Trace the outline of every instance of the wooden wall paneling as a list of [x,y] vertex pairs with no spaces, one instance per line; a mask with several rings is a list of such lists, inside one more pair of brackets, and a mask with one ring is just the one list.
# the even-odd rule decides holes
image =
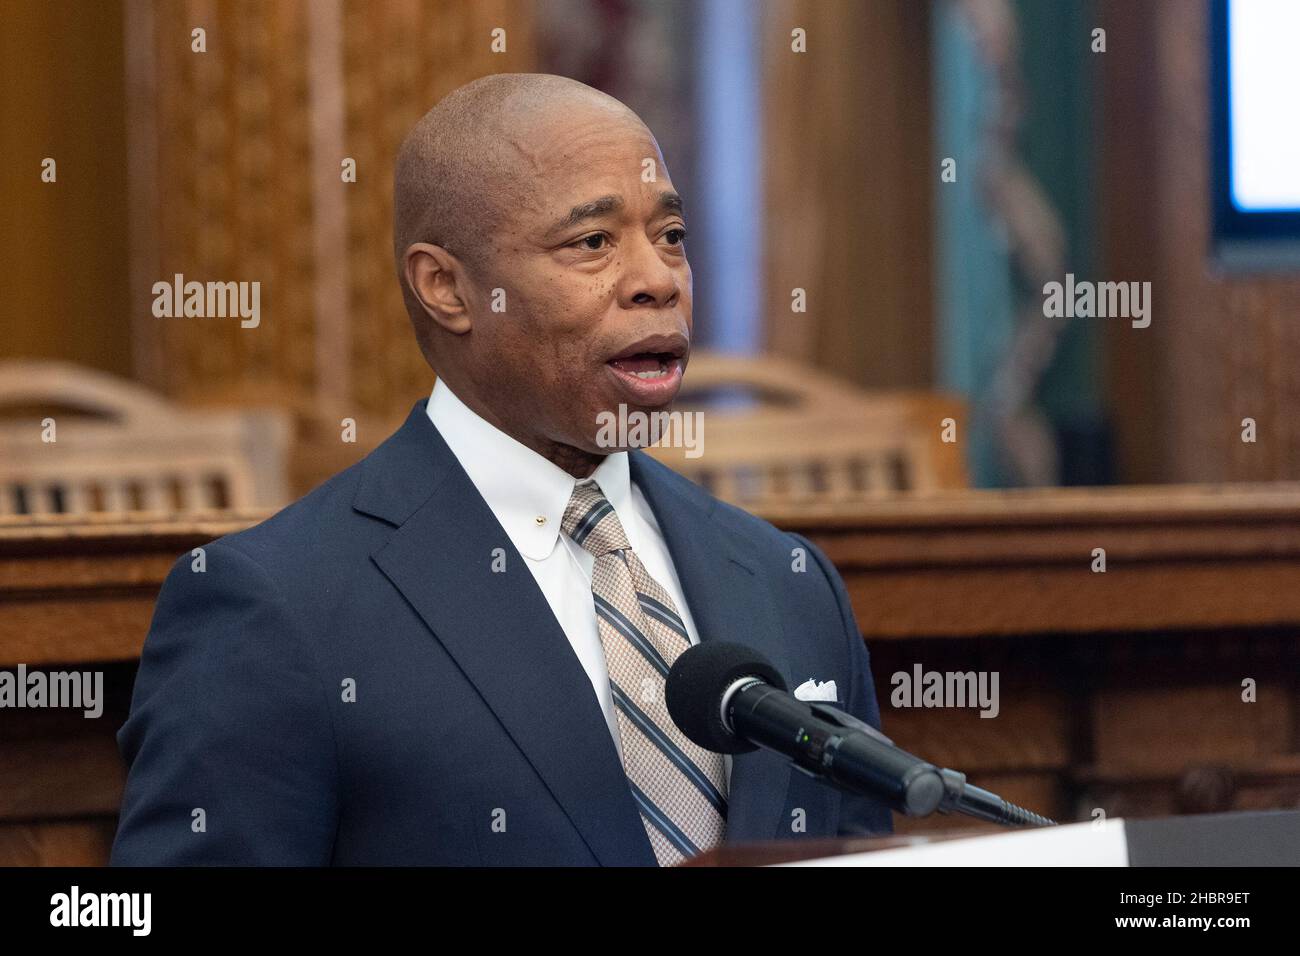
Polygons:
[[[1126,323],[1111,323],[1106,331],[1112,412],[1124,481],[1180,482],[1292,480],[1300,476],[1300,423],[1291,412],[1300,400],[1300,277],[1293,274],[1226,273],[1216,266],[1210,255],[1210,192],[1207,10],[1202,0],[1170,0],[1154,5],[1107,0],[1101,10],[1112,41],[1102,64],[1106,118],[1104,168],[1107,278],[1153,282],[1153,309],[1150,329],[1133,329]],[[1256,418],[1260,436],[1254,445],[1240,441],[1242,418]]]
[[[345,71],[348,144],[358,157],[359,181],[347,190],[349,260],[357,266],[351,282],[352,343],[357,414],[394,428],[408,412],[412,401],[428,394],[434,376],[416,346],[399,289],[392,253],[392,167],[397,148],[411,125],[449,91],[483,74],[534,70],[532,16],[527,4],[502,0],[483,3],[458,2],[437,7],[411,0],[375,7],[360,0],[345,0]],[[497,55],[490,50],[492,29],[506,29],[507,51]]]
[[[487,72],[533,70],[532,8],[522,0],[449,0],[435,5],[412,0],[256,3],[245,0],[190,0],[137,10],[133,37],[152,36],[152,50],[134,50],[130,89],[153,100],[157,152],[149,151],[147,130],[134,140],[136,290],[181,272],[188,280],[261,281],[261,325],[243,329],[237,319],[155,319],[150,298],[132,303],[136,329],[153,340],[136,344],[140,378],[165,393],[191,404],[278,405],[294,412],[300,439],[291,471],[298,494],[360,457],[389,433],[433,383],[403,309],[391,255],[391,167],[397,144],[413,122],[449,90]],[[356,445],[340,441],[340,421],[347,416],[359,424]],[[207,29],[207,53],[192,53],[190,35],[196,25]],[[346,156],[357,160],[357,183],[341,182],[341,163]],[[491,29],[507,29],[507,52],[491,52]],[[147,198],[154,181],[159,218],[151,236]]]
[[314,257],[316,272],[314,295],[316,389],[313,403],[320,413],[339,417],[352,406],[352,367],[348,299],[350,252],[347,247],[345,191],[348,185],[342,182],[342,163],[346,154],[345,82],[343,69],[342,0],[316,0],[309,21],[308,85],[310,100],[312,146],[310,178],[312,182]]
[[10,823],[0,822],[0,860],[6,866],[24,867],[37,866],[75,867],[106,865],[116,828],[116,817],[73,821],[47,821],[36,824]]
[[[929,45],[928,4],[896,0],[866,3],[773,0],[764,11],[764,150],[766,347],[774,352],[837,372],[854,382],[881,388],[925,387],[932,383],[931,191],[937,171],[930,154]],[[807,290],[808,312],[791,312],[791,291],[797,287]],[[791,29],[807,30],[808,53],[791,52]]]
[[[1271,681],[1272,675],[1256,674],[1264,704],[1243,702],[1240,679],[1248,674],[1217,674],[1218,683],[1195,686],[1162,687],[1156,695],[1149,686],[1111,688],[1094,696],[1096,736],[1095,766],[1106,770],[1177,771],[1190,764],[1252,762],[1286,752],[1292,744],[1292,704],[1286,690]],[[1134,733],[1134,728],[1145,728],[1145,733]]]
[[[0,327],[0,358],[64,359],[123,376],[131,371],[131,340],[127,311],[131,292],[123,254],[128,239],[126,169],[128,153],[123,82],[123,13],[121,4],[5,0],[0,11],[0,134],[0,207],[4,213],[0,237]],[[42,182],[43,160],[55,159],[57,181]]]

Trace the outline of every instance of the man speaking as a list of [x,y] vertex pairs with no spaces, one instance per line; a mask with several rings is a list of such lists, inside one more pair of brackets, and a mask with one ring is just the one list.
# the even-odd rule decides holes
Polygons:
[[725,758],[690,743],[664,707],[664,678],[677,655],[702,639],[742,642],[772,661],[792,687],[812,681],[850,713],[878,728],[880,719],[865,649],[838,574],[810,543],[717,500],[640,451],[600,446],[601,415],[654,413],[673,401],[688,365],[693,307],[684,213],[653,135],[627,106],[582,84],[550,75],[506,74],[482,78],[452,92],[418,122],[399,149],[394,184],[396,266],[418,343],[438,379],[431,393],[373,453],[263,523],[208,545],[202,564],[181,557],[164,583],[143,652],[129,717],[117,736],[129,771],[112,859],[116,865],[672,865],[719,844],[891,831],[890,811],[881,803],[831,790],[765,750]]

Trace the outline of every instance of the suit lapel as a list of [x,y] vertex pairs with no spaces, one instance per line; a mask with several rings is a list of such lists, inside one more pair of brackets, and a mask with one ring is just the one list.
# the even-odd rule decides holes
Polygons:
[[[764,655],[789,682],[792,675],[785,642],[770,602],[770,593],[743,552],[735,534],[723,532],[715,515],[717,500],[639,450],[630,454],[631,478],[646,497],[658,521],[702,641],[713,639],[744,643]],[[790,763],[775,755],[761,750],[733,756],[725,843],[764,841],[777,838],[791,777]]]
[[[371,455],[353,507],[398,526],[389,540],[371,557],[408,601],[461,668],[526,757],[602,865],[655,865],[655,860],[605,720],[587,675],[524,561],[427,416],[423,399],[412,411],[402,429]],[[495,548],[504,550],[507,571],[495,574],[491,568]]]

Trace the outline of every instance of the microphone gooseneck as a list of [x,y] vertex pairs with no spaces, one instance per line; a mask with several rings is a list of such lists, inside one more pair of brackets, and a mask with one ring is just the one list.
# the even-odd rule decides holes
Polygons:
[[805,702],[790,694],[780,673],[754,649],[734,642],[707,641],[683,651],[671,667],[664,692],[670,716],[686,736],[701,747],[719,753],[740,754],[761,747],[784,755],[803,773],[851,792],[877,797],[908,817],[955,812],[1012,827],[1056,825],[1053,821],[970,784],[962,773],[936,766],[894,745],[883,733],[837,707],[821,702]]

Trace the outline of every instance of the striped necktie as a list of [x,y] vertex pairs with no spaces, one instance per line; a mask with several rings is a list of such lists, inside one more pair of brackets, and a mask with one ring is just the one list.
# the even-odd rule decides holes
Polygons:
[[620,734],[624,770],[660,867],[675,864],[721,842],[725,829],[724,757],[698,747],[684,736],[669,716],[664,697],[664,680],[677,656],[691,645],[689,635],[670,596],[649,574],[631,549],[618,516],[595,482],[577,483],[562,519],[563,532],[596,558],[592,576],[593,600]]

